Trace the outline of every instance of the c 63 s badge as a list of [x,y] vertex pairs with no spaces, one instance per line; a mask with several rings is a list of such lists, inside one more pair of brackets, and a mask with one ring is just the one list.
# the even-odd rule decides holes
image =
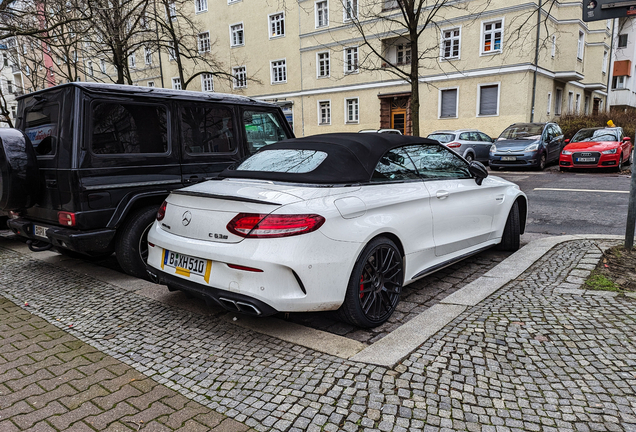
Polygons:
[[209,233],[209,237],[216,239],[222,239],[224,240],[228,239],[228,235],[221,234],[215,233]]

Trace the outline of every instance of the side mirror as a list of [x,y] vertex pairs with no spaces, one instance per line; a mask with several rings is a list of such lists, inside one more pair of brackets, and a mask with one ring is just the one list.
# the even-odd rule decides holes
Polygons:
[[625,137],[624,136],[623,141],[628,142],[632,141],[631,140],[631,138],[629,137]]
[[475,178],[476,185],[481,185],[484,179],[488,176],[488,172],[485,166],[481,163],[477,161],[471,161],[469,164],[469,171],[471,175]]
[[570,140],[571,139],[565,139],[564,142],[565,144],[569,144]]

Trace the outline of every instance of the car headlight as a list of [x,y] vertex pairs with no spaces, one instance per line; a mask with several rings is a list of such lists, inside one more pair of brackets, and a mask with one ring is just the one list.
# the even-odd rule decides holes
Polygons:
[[602,151],[603,154],[613,154],[617,153],[617,148],[613,148],[615,149],[607,150]]
[[568,150],[564,150],[566,149],[562,150],[561,154],[566,155],[570,155],[574,152]]
[[495,153],[497,150],[495,145],[493,144],[490,148],[490,153]]
[[538,143],[534,143],[528,146],[523,150],[526,152],[537,151],[539,147],[539,145]]

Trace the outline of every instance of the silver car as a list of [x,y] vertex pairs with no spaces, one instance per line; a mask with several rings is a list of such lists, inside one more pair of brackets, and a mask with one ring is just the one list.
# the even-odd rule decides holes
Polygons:
[[470,129],[464,129],[460,130],[440,130],[428,135],[427,138],[436,140],[453,150],[464,157],[468,161],[476,160],[487,164],[489,160],[489,152],[490,148],[493,143],[493,139],[486,134],[478,130]]

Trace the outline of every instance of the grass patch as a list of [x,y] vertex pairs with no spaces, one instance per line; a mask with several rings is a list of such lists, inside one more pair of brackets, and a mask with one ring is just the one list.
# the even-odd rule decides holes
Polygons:
[[585,283],[588,288],[593,290],[612,291],[619,292],[621,290],[618,285],[613,282],[612,280],[601,274],[596,273],[591,275]]

